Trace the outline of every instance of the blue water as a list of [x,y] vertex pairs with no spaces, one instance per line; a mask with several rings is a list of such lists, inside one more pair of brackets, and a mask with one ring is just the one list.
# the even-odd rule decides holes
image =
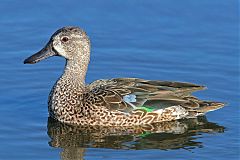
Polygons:
[[[206,0],[196,1],[184,0],[180,1],[176,0],[148,1],[140,0],[124,1],[120,0],[90,1],[86,2],[77,0],[66,1],[62,0],[54,1],[40,0],[34,1],[0,0],[0,51],[1,55],[0,76],[0,159],[6,160],[59,159],[83,159],[87,160],[94,159],[157,159],[219,159],[239,159],[240,150],[239,143],[239,94],[239,19],[238,2],[234,0]],[[23,65],[23,60],[43,47],[53,32],[59,28],[67,25],[79,26],[86,30],[91,39],[92,45],[92,55],[87,77],[87,82],[103,78],[124,77],[136,77],[148,79],[183,81],[205,85],[209,89],[193,94],[203,99],[226,102],[227,106],[217,111],[207,114],[207,119],[199,120],[203,125],[191,126],[192,122],[180,122],[189,128],[183,133],[150,133],[138,135],[120,133],[115,135],[99,135],[98,131],[72,128],[63,125],[48,119],[47,100],[50,89],[61,73],[65,62],[63,58],[57,57],[51,58],[34,65]]]

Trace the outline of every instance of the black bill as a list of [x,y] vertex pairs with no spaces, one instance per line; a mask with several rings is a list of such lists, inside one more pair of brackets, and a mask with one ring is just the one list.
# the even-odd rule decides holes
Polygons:
[[31,56],[24,60],[24,64],[33,64],[38,62],[49,57],[57,55],[57,53],[53,50],[51,42],[49,42],[43,49]]

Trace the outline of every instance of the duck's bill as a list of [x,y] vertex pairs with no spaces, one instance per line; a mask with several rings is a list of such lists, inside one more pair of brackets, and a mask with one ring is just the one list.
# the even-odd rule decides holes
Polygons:
[[33,64],[38,62],[49,57],[57,55],[57,53],[52,49],[52,45],[51,44],[47,44],[43,49],[31,56],[24,60],[24,64]]

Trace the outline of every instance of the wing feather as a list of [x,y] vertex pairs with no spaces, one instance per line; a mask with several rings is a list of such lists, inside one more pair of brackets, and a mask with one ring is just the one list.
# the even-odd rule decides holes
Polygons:
[[[95,97],[101,96],[102,103],[98,103],[98,105],[106,105],[101,107],[107,107],[111,110],[117,110],[125,112],[130,112],[136,108],[134,107],[145,106],[153,106],[157,108],[155,109],[160,109],[173,106],[179,105],[183,105],[189,108],[195,108],[199,107],[198,99],[192,96],[191,97],[191,92],[204,89],[206,87],[190,83],[180,82],[160,81],[146,80],[135,78],[114,78],[116,79],[102,80],[98,80],[88,85],[88,89],[90,90],[89,94],[94,94],[94,98]],[[135,95],[135,102],[125,102],[123,97],[127,95]]]

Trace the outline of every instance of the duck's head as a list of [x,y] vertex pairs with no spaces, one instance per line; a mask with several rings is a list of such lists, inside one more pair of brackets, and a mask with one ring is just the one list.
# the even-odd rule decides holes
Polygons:
[[[78,27],[63,27],[55,32],[51,37],[49,41],[43,49],[31,56],[24,60],[24,64],[33,64],[52,56],[61,56],[67,59],[68,60],[73,60],[77,58],[78,57],[85,57],[81,54],[89,54],[90,49],[90,43],[89,39],[87,35],[83,30]],[[89,55],[84,55],[87,57],[89,57]]]

